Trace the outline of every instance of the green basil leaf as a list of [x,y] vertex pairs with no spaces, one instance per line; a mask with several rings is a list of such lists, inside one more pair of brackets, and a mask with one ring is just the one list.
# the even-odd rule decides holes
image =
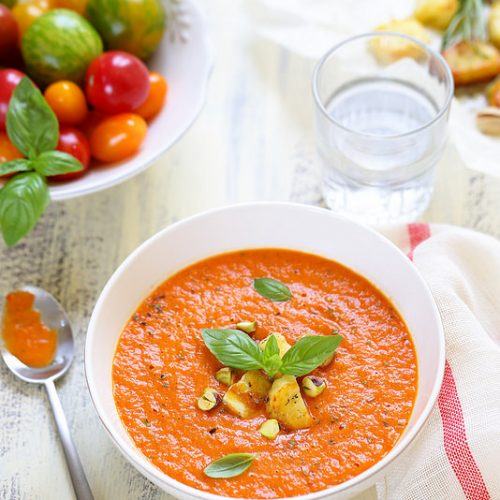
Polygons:
[[205,475],[212,478],[231,478],[240,475],[248,469],[252,464],[256,457],[256,455],[245,453],[232,453],[234,454],[229,454],[209,464],[204,470]]
[[210,351],[223,365],[242,370],[251,370],[263,368],[263,352],[255,342],[246,334],[238,330],[226,329],[202,329],[203,340]]
[[282,365],[280,354],[279,346],[276,338],[273,333],[266,342],[265,348],[263,352],[263,362],[264,368],[267,373],[270,377],[274,377],[279,371]]
[[81,162],[71,155],[67,153],[59,151],[49,151],[41,153],[37,158],[35,158],[32,163],[35,170],[42,175],[47,176],[51,176],[69,173],[73,172],[77,172],[83,169],[83,166]]
[[7,182],[0,191],[0,227],[5,241],[8,246],[12,246],[28,233],[35,225],[49,203],[50,197],[47,184],[44,178],[36,172],[29,172],[16,175]]
[[290,375],[299,376],[306,375],[316,368],[334,353],[343,338],[339,335],[333,335],[331,336],[307,336],[303,337],[290,348],[283,357],[280,372]]
[[32,166],[30,160],[24,159],[17,159],[2,163],[0,163],[0,176],[20,172],[32,170]]
[[8,107],[6,119],[7,134],[14,145],[29,159],[33,159],[43,152],[54,150],[57,145],[59,132],[57,119],[53,111],[48,105],[40,92],[28,77],[24,77],[15,88]]
[[282,283],[274,279],[270,278],[257,278],[259,279],[254,279],[253,284],[254,288],[259,294],[268,299],[273,301],[282,302],[290,300],[292,296],[290,289]]
[[275,335],[273,333],[266,342],[265,348],[264,351],[264,358],[270,358],[275,355],[279,355],[280,353],[279,346]]

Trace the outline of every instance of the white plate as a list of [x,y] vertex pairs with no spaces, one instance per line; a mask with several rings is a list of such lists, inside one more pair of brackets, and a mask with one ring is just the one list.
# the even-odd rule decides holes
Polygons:
[[188,129],[193,123],[202,109],[205,99],[207,85],[212,66],[212,52],[204,15],[196,0],[163,0],[169,15],[167,31],[158,50],[148,64],[149,69],[159,72],[168,79],[169,89],[166,105],[157,117],[150,123],[148,133],[140,152],[126,161],[115,163],[89,170],[82,178],[69,182],[50,185],[50,193],[53,200],[63,200],[96,192],[108,188],[124,181],[144,170],[169,149]]

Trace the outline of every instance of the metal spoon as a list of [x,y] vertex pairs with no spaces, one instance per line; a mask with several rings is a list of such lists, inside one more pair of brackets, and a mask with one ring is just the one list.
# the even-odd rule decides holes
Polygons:
[[74,356],[74,345],[71,327],[65,312],[53,296],[44,290],[36,287],[26,286],[19,290],[29,292],[35,296],[34,306],[41,314],[43,323],[48,327],[57,331],[58,335],[58,346],[54,361],[48,366],[41,368],[31,368],[23,363],[2,346],[1,351],[2,356],[7,366],[16,376],[25,381],[44,385],[50,402],[62,445],[77,500],[93,500],[93,495],[87,480],[74,443],[71,437],[66,418],[55,388],[54,381],[64,375],[69,368]]

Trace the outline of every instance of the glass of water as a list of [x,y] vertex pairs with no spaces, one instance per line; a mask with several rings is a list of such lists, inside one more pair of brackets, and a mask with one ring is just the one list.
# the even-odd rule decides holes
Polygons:
[[332,48],[317,65],[313,77],[313,92],[316,110],[317,147],[323,163],[323,192],[326,203],[333,211],[370,223],[406,222],[416,219],[428,206],[432,193],[435,167],[442,155],[447,139],[447,124],[450,105],[453,94],[453,78],[445,61],[438,53],[415,39],[401,34],[379,32],[355,36]]

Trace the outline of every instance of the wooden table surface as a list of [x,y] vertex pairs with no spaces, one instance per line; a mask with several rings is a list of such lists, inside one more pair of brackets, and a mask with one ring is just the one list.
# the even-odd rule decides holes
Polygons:
[[[200,118],[185,137],[146,172],[120,186],[86,197],[53,204],[31,235],[13,249],[0,248],[0,290],[2,294],[22,284],[32,284],[45,288],[61,300],[72,322],[76,339],[76,359],[67,376],[57,384],[64,408],[90,482],[97,500],[156,499],[170,498],[141,476],[125,461],[105,433],[92,406],[85,382],[83,367],[83,353],[87,323],[100,290],[121,261],[144,240],[170,223],[203,210],[235,202],[255,200],[291,200],[308,203],[320,203],[317,171],[318,161],[314,148],[310,86],[311,62],[290,54],[272,43],[256,36],[249,7],[251,0],[212,0],[204,2],[213,39],[215,55],[215,68],[209,85],[208,100]],[[62,453],[43,388],[26,384],[16,379],[0,363],[0,499],[72,499],[72,492]],[[452,146],[439,166],[434,199],[424,218],[428,221],[462,225],[500,236],[500,180],[465,170]],[[362,496],[373,499],[373,491]]]

